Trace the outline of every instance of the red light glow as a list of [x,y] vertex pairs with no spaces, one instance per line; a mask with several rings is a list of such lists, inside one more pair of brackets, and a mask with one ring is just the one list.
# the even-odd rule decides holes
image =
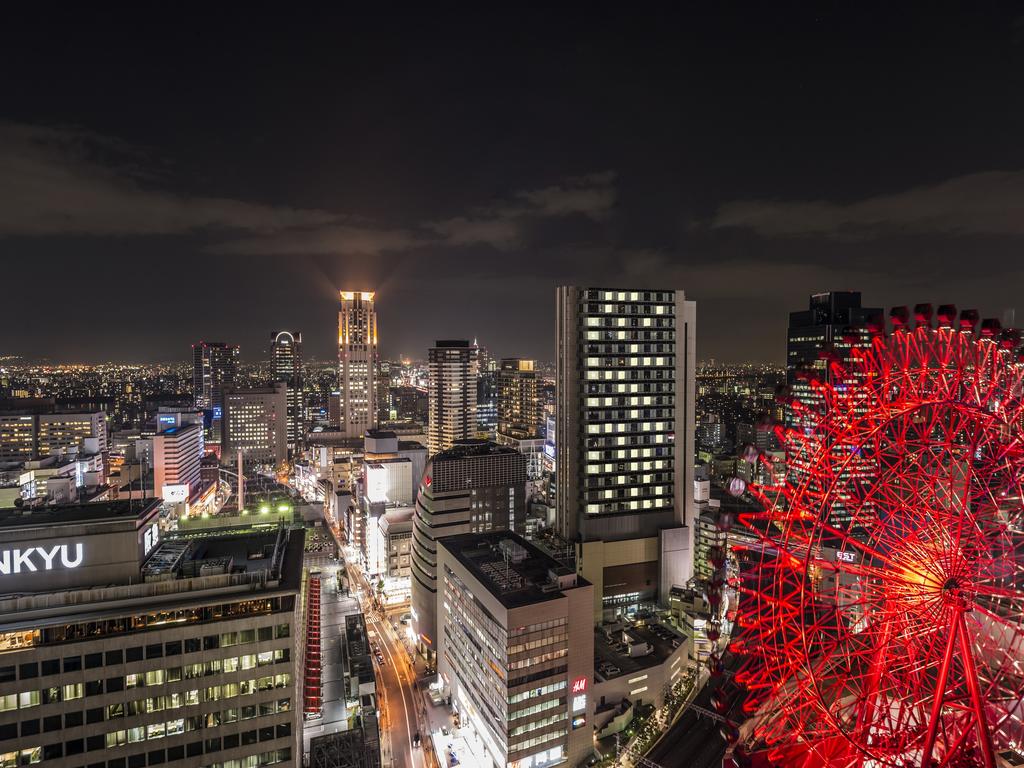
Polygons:
[[743,710],[754,714],[752,747],[767,747],[769,760],[784,766],[823,764],[835,768],[996,766],[996,754],[1024,741],[1021,692],[1024,688],[1024,530],[1021,502],[1024,473],[1024,371],[1016,345],[972,332],[930,327],[922,321],[917,327],[877,336],[868,350],[853,350],[831,381],[810,381],[823,400],[813,427],[784,433],[788,456],[805,470],[782,489],[751,488],[766,511],[741,517],[761,543],[745,548],[752,561],[742,581],[739,620],[742,630],[732,649],[748,657],[735,681],[747,689]]

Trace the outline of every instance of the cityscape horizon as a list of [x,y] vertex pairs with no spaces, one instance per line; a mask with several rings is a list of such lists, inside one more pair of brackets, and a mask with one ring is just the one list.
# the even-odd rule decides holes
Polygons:
[[241,7],[10,7],[0,54],[0,264],[0,768],[1021,768],[1024,764],[1024,317],[1016,314],[1024,281],[1024,9],[1011,4],[738,4]]

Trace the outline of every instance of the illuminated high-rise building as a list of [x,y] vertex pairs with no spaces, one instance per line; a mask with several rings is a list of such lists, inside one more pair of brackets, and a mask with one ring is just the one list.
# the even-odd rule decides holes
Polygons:
[[304,384],[301,333],[290,331],[276,331],[271,334],[271,364],[273,381],[287,384],[288,424],[288,445],[293,448],[304,440],[305,430]]
[[498,371],[498,434],[503,437],[514,439],[525,439],[541,436],[543,428],[543,415],[541,403],[538,396],[537,378],[534,361],[516,358],[501,359]]
[[534,361],[516,358],[507,358],[500,361],[495,374],[496,404],[496,443],[513,447],[526,456],[528,480],[539,481],[544,471],[544,427],[542,406],[538,396],[538,383]]
[[29,411],[21,412],[16,411],[11,413],[0,413],[0,461],[28,461],[34,459],[36,452],[37,416]]
[[224,394],[223,444],[222,461],[229,464],[236,459],[237,451],[241,451],[245,463],[278,465],[287,458],[287,385],[279,382],[267,387],[235,388],[227,389]]
[[477,359],[476,348],[467,340],[440,340],[429,350],[428,361],[428,451],[433,455],[452,447],[455,443],[473,438],[477,429]]
[[475,367],[477,387],[476,408],[477,438],[495,440],[498,424],[498,366],[486,347],[480,345],[475,338],[471,347],[473,363]]
[[595,618],[655,602],[665,605],[672,586],[684,586],[692,576],[694,543],[693,496],[696,304],[680,290],[561,287],[557,289],[557,387],[556,501],[558,533],[575,548],[578,571],[595,586]]
[[223,408],[223,390],[235,384],[239,351],[238,345],[219,342],[208,342],[202,341],[193,345],[193,380],[195,403],[196,408],[212,411],[211,441],[220,442]]
[[53,412],[52,401],[33,402],[29,401],[23,406],[14,399],[0,414],[0,460],[25,461],[78,452],[105,453],[108,449],[106,414],[102,411],[88,412]]
[[453,535],[498,530],[524,531],[526,508],[526,461],[523,455],[513,449],[482,440],[466,440],[432,456],[426,465],[417,489],[413,522],[411,601],[412,626],[420,649],[429,656],[437,652],[438,643],[436,607],[439,581],[443,578],[437,567],[438,541]]
[[182,495],[186,501],[201,488],[200,464],[204,450],[203,430],[202,425],[185,423],[180,426],[172,426],[157,433],[153,438],[153,489],[155,494],[166,500],[176,499]]
[[[785,408],[786,426],[810,433],[816,427],[824,408],[824,399],[819,389],[811,385],[811,378],[818,378],[833,385],[857,383],[852,363],[855,350],[869,348],[871,344],[871,327],[881,328],[884,324],[883,308],[862,307],[860,292],[825,292],[810,296],[809,309],[790,313],[787,343],[787,384],[790,396],[805,406],[797,416],[791,408]],[[797,485],[807,478],[812,443],[801,443],[800,450],[786,454],[787,481]],[[863,457],[850,460],[844,473],[853,472],[866,479],[874,477],[875,467]],[[840,502],[833,507],[831,517],[833,522],[842,525],[851,517]],[[828,364],[830,357],[840,364],[837,368]],[[837,381],[836,376],[851,377],[842,381]],[[833,446],[836,451],[842,453],[843,446]]]
[[340,427],[346,437],[359,437],[375,426],[378,406],[377,391],[377,375],[378,359],[377,318],[374,306],[374,292],[340,291],[340,301],[338,342],[339,356]]
[[98,452],[105,452],[108,446],[107,437],[106,414],[101,411],[89,413],[63,413],[41,414],[38,418],[38,452],[40,456],[59,454],[82,448],[84,439],[96,438]]

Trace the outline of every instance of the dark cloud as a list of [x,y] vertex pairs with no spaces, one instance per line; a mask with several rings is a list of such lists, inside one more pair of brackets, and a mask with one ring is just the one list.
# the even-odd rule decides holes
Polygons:
[[[0,69],[7,73],[0,123],[0,248],[5,284],[27,287],[52,274],[70,287],[41,308],[38,291],[8,290],[0,352],[69,359],[180,359],[198,337],[239,341],[246,359],[259,359],[274,326],[302,329],[310,355],[335,355],[338,288],[377,289],[384,353],[421,355],[435,337],[477,335],[501,354],[552,357],[555,284],[675,286],[697,301],[700,357],[783,360],[787,312],[806,306],[808,293],[833,289],[860,290],[872,305],[954,302],[996,316],[1019,301],[1024,155],[1024,49],[1018,8],[887,4],[882,14],[861,4],[733,6],[708,3],[634,7],[597,5],[581,16],[572,6],[455,11],[333,8],[296,14],[211,8],[200,25],[180,14],[150,19],[84,10],[33,15],[25,3],[11,10]],[[172,324],[149,306],[172,290],[181,307]]]
[[99,159],[114,154],[122,161],[128,151],[135,160],[140,154],[121,142],[84,131],[2,122],[0,126],[0,235],[83,235],[106,236],[183,234],[203,230],[237,230],[266,233],[297,227],[320,227],[332,224],[339,217],[324,211],[272,206],[232,199],[177,195],[155,187],[151,182],[151,174],[123,162],[108,165]]
[[209,245],[205,250],[214,254],[284,255],[355,255],[369,256],[407,251],[424,245],[424,239],[415,233],[399,229],[394,230],[349,224],[331,224],[326,226],[303,229],[292,228],[282,232],[220,242]]
[[446,243],[452,245],[488,244],[503,251],[521,245],[527,228],[539,219],[566,217],[580,215],[595,221],[605,219],[612,210],[616,199],[615,174],[611,171],[568,178],[557,184],[542,188],[517,192],[508,200],[499,201],[488,206],[478,207],[469,215],[428,223],[427,228],[441,235]]
[[69,128],[52,128],[4,122],[0,124],[0,236],[91,235],[95,236],[176,235],[205,231],[214,238],[232,232],[248,232],[253,236],[212,241],[204,250],[216,254],[283,255],[374,255],[403,252],[424,247],[488,245],[503,251],[521,243],[528,224],[539,219],[581,215],[597,221],[607,216],[615,202],[614,173],[608,172],[572,177],[546,187],[519,191],[490,205],[474,207],[470,214],[425,223],[413,228],[379,226],[360,217],[325,211],[266,205],[241,200],[173,194],[159,187],[160,177],[144,164],[129,165],[122,160],[128,155],[145,161],[145,153],[116,139]]
[[811,235],[843,240],[870,239],[899,234],[992,235],[1024,235],[1024,171],[994,171],[965,175],[936,184],[916,187],[902,192],[875,196],[852,202],[756,200],[730,202],[720,207],[712,223],[718,228],[745,228],[767,237]]

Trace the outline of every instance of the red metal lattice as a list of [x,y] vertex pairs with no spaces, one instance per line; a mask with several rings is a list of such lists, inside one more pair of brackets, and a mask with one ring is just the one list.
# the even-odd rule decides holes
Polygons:
[[998,752],[1024,742],[1024,542],[1021,498],[1024,479],[1024,369],[1019,360],[1019,337],[988,323],[976,330],[971,315],[956,329],[946,313],[937,330],[919,313],[917,329],[899,317],[892,335],[878,334],[868,349],[852,351],[846,361],[828,355],[811,384],[824,403],[802,429],[783,432],[788,454],[805,456],[803,475],[781,491],[753,488],[766,511],[741,518],[761,542],[743,555],[753,562],[742,582],[739,621],[743,634],[733,647],[749,657],[735,680],[748,690],[743,710],[753,716],[753,733],[775,764],[835,766],[996,766]]

